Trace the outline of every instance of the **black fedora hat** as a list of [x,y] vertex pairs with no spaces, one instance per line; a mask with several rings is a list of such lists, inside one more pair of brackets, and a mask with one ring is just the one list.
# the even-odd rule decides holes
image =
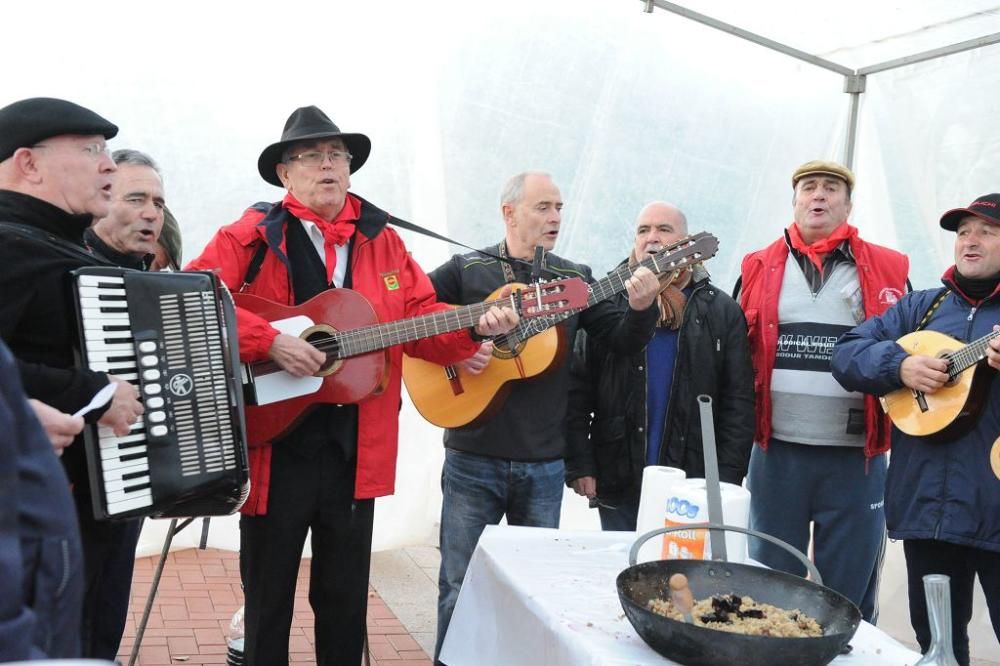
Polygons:
[[1000,225],[1000,194],[994,193],[981,196],[966,207],[949,210],[940,218],[940,226],[945,230],[956,231],[961,221],[970,215],[978,217],[989,223]]
[[342,133],[322,110],[315,106],[299,107],[289,116],[279,141],[268,146],[261,154],[258,161],[258,171],[266,182],[282,188],[282,184],[276,173],[276,167],[281,161],[283,152],[291,144],[303,141],[337,138],[341,139],[352,156],[350,172],[354,173],[364,164],[370,154],[371,146],[370,139],[365,135],[357,133]]

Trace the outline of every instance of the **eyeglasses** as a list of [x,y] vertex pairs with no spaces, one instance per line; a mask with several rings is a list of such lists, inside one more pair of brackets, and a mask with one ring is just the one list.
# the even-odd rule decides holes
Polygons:
[[[111,150],[107,145],[99,142],[93,142],[81,146],[81,150],[92,159],[96,160],[104,156],[111,158]],[[51,145],[42,143],[31,146],[32,149],[47,148],[51,148]]]
[[353,155],[345,151],[333,150],[331,151],[309,151],[287,157],[287,161],[300,161],[304,166],[311,167],[321,166],[326,158],[330,159],[331,163],[335,165],[350,164]]

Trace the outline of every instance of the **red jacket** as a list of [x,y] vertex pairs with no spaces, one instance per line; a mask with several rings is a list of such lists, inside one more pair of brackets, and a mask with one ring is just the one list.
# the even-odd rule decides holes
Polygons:
[[[752,360],[755,373],[756,414],[755,441],[766,450],[771,434],[771,378],[775,362],[778,334],[778,300],[789,250],[784,236],[764,249],[746,255],[742,263],[740,301],[747,320]],[[850,241],[857,268],[866,317],[880,315],[901,298],[905,291],[908,271],[908,257],[896,251],[863,241],[855,235]],[[874,396],[865,395],[865,414],[866,432],[865,455],[869,458],[889,450],[890,445],[890,423]]]
[[[351,267],[352,287],[371,303],[381,322],[392,321],[447,309],[447,305],[437,302],[433,288],[425,273],[410,256],[398,234],[386,225],[392,216],[351,194],[349,205],[360,205],[360,216],[352,245]],[[447,365],[471,356],[478,347],[465,329],[389,348],[390,369],[386,390],[358,404],[358,436],[355,498],[364,499],[392,494],[394,490],[401,380],[402,353]],[[186,266],[190,270],[216,270],[231,291],[239,291],[254,253],[262,241],[269,247],[259,273],[245,292],[283,304],[294,305],[294,295],[287,264],[285,226],[291,215],[278,203],[269,210],[256,206],[247,210],[237,222],[220,228],[199,257]],[[277,332],[267,321],[246,310],[237,309],[241,361],[264,360]],[[242,510],[247,515],[266,514],[270,473],[271,445],[249,449],[251,493]]]

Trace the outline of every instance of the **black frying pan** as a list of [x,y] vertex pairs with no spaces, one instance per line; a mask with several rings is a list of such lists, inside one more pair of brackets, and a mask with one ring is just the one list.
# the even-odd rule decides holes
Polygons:
[[[828,664],[843,650],[853,636],[861,620],[860,610],[843,595],[823,586],[821,577],[811,562],[795,549],[778,539],[745,528],[706,523],[654,530],[639,537],[630,551],[630,567],[621,572],[617,579],[618,594],[626,615],[640,637],[661,655],[686,666],[807,666]],[[693,625],[657,614],[647,608],[647,602],[654,598],[669,598],[668,580],[675,572],[686,575],[694,598],[702,599],[718,594],[735,594],[790,610],[795,608],[816,619],[823,628],[823,636],[810,638],[789,638],[740,635]],[[684,560],[664,560],[635,564],[639,548],[649,538],[665,533],[699,528],[722,531],[735,531],[765,539],[795,554],[807,567],[814,582],[786,573],[755,566],[718,561]]]

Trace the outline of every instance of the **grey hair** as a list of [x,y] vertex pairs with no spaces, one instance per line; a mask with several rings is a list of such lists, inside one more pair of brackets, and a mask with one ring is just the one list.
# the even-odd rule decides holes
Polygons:
[[518,174],[510,178],[505,185],[502,191],[501,198],[501,205],[508,204],[514,206],[521,202],[523,195],[525,179],[529,176],[538,176],[552,179],[550,174],[542,171],[527,171]]
[[148,167],[152,169],[162,178],[162,173],[157,163],[147,154],[137,150],[131,149],[117,149],[112,154],[112,158],[116,165],[121,165],[123,164]]

